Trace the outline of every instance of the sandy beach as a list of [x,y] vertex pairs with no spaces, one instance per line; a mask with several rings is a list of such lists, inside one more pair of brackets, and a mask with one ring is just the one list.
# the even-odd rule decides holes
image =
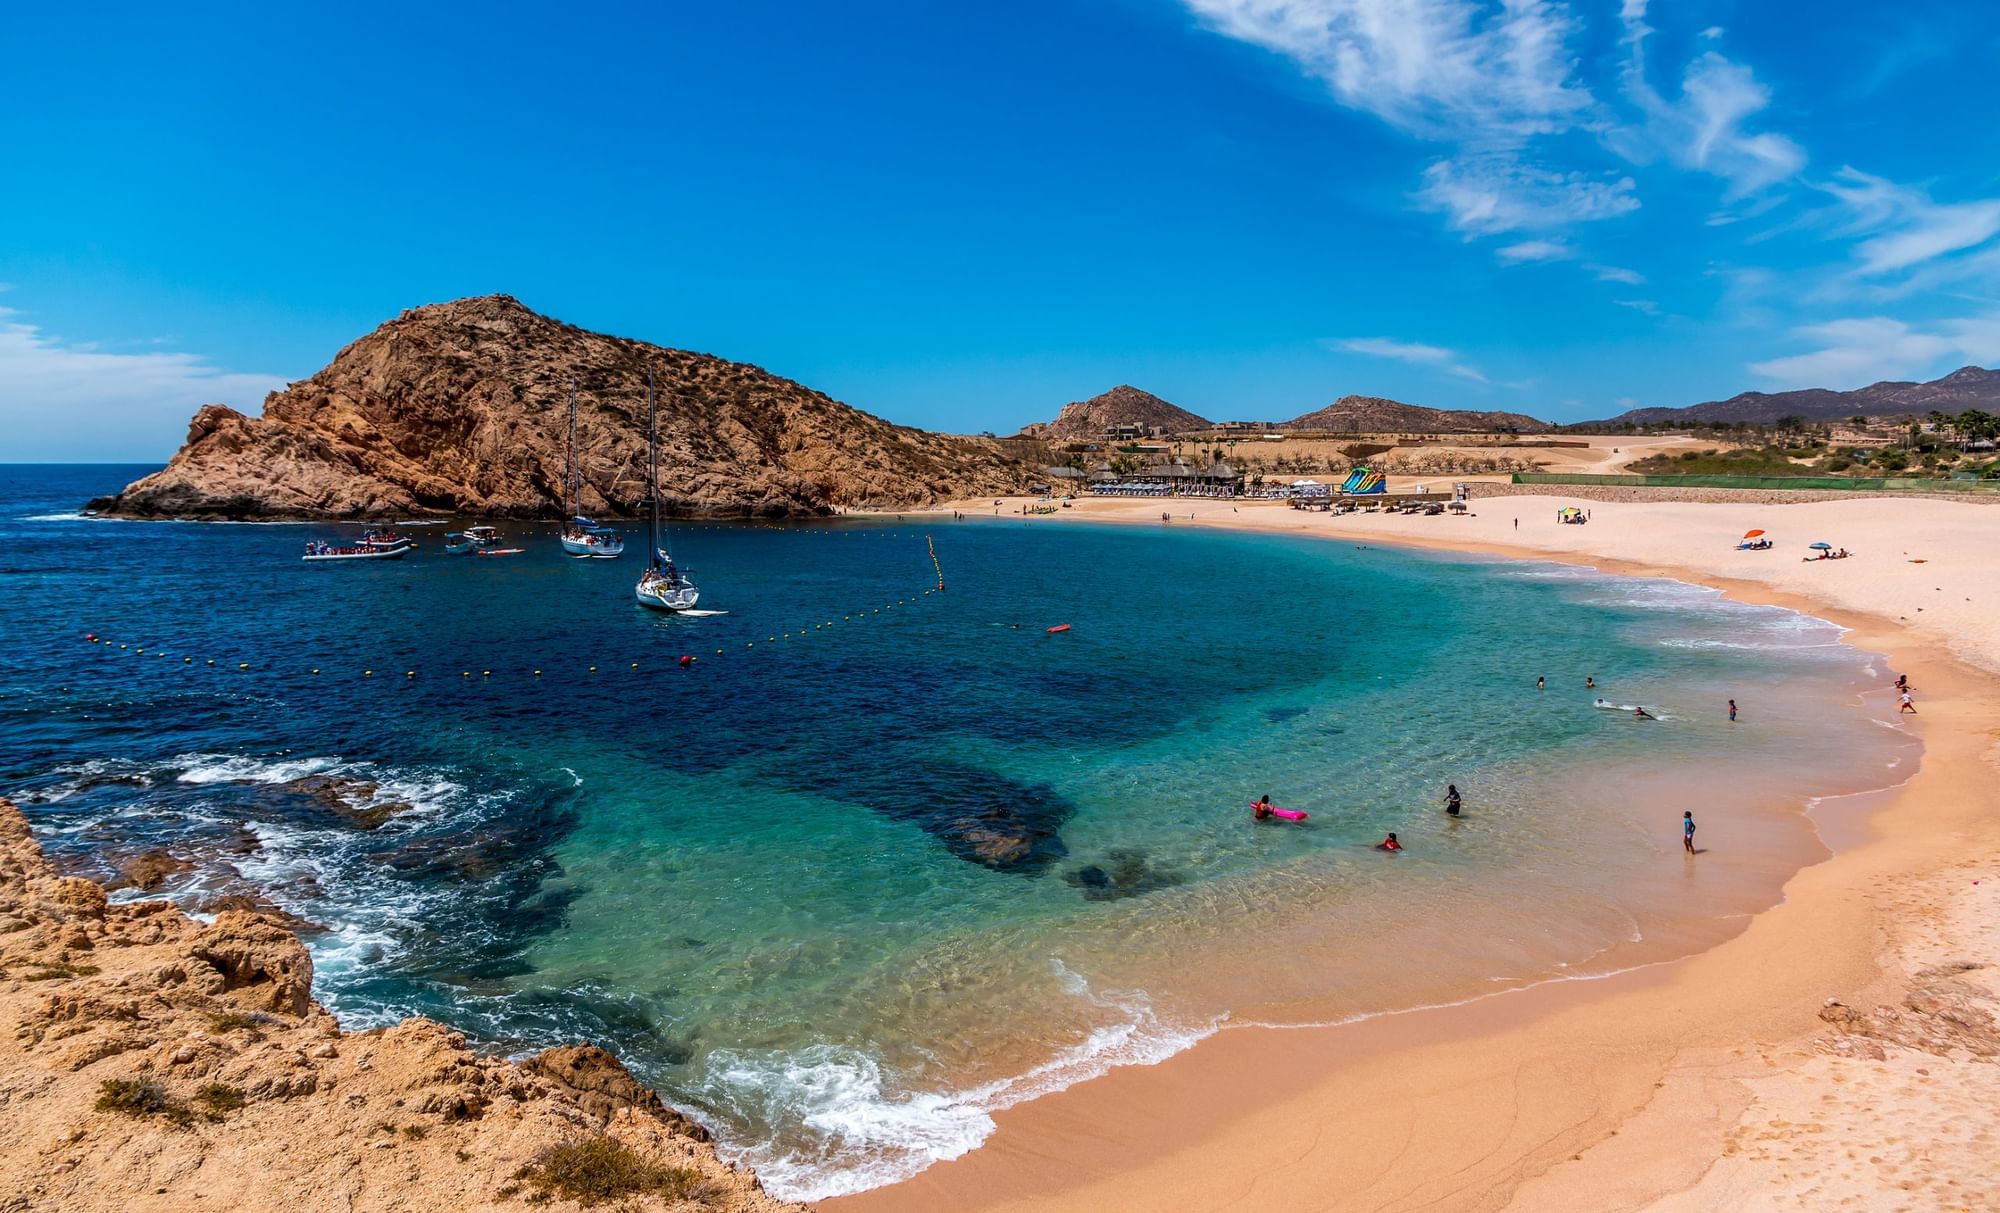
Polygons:
[[[1677,578],[1829,619],[1912,680],[1918,715],[1899,717],[1889,688],[1873,697],[1884,721],[1909,729],[1925,743],[1919,772],[1895,790],[1820,807],[1814,820],[1838,853],[1790,879],[1781,902],[1720,946],[1669,964],[1329,1028],[1229,1030],[1158,1066],[1126,1069],[1003,1113],[985,1147],[900,1185],[823,1205],[841,1213],[959,1210],[1427,1210],[2000,1209],[1991,1160],[2000,1150],[2000,971],[1989,967],[2000,940],[2000,801],[1993,778],[2000,708],[2000,512],[1980,505],[1897,498],[1782,505],[1585,502],[1523,495],[1477,499],[1470,517],[1332,516],[1229,501],[1093,500],[1018,524],[1055,527],[1079,521],[1250,529],[1589,564],[1607,572]],[[1770,552],[1735,551],[1738,537],[1761,527],[1778,543]],[[1802,561],[1812,540],[1850,549],[1847,561]],[[1557,525],[1557,509],[1587,507],[1588,525]]]

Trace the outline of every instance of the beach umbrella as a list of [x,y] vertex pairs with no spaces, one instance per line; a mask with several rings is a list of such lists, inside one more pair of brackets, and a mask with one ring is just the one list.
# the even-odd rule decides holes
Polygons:
[[1832,546],[1830,543],[1822,542],[1815,542],[1809,545],[1809,547],[1820,550],[1831,550]]
[[1753,529],[1745,533],[1744,538],[1749,539],[1759,537],[1765,534],[1764,529]]

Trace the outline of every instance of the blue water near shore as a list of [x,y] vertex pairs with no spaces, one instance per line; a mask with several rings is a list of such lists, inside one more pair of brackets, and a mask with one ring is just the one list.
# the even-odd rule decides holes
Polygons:
[[[318,995],[352,1027],[429,1014],[510,1052],[586,1037],[610,1046],[783,1194],[812,1198],[888,1182],[978,1145],[995,1109],[1123,1063],[1156,1061],[1225,1024],[1329,1022],[1643,962],[1707,938],[1762,906],[1817,845],[1799,812],[1808,798],[1891,783],[1910,768],[1908,737],[1882,723],[1881,668],[1822,622],[1669,582],[1620,580],[1555,565],[1422,555],[1321,540],[986,518],[676,526],[673,544],[721,616],[667,618],[632,604],[639,559],[570,561],[547,526],[506,524],[523,556],[448,557],[436,526],[405,561],[326,567],[296,560],[305,539],[340,527],[90,521],[75,511],[146,468],[0,466],[0,778],[58,861],[97,876],[156,846],[197,863],[160,892],[194,908],[240,891],[307,919]],[[1260,793],[1313,813],[1305,825],[1252,824],[1245,803]],[[1684,864],[1675,825],[1693,807],[1715,852]],[[1597,694],[1662,715],[1653,724],[1591,706]],[[1455,823],[1437,809],[1448,780],[1471,810]],[[1387,857],[1369,846],[1392,829],[1410,849]],[[926,539],[934,539],[949,588],[939,594]]]

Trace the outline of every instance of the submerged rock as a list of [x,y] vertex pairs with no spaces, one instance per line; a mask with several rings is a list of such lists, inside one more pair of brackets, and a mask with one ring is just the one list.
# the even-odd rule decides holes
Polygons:
[[1154,867],[1141,852],[1133,850],[1114,850],[1108,854],[1104,865],[1091,864],[1064,874],[1067,882],[1082,889],[1085,899],[1096,901],[1114,900],[1136,896],[1184,883],[1184,877],[1171,870]]
[[159,889],[168,878],[194,870],[195,864],[162,850],[156,849],[144,852],[121,865],[118,876],[103,886],[108,892],[133,887],[147,893]]
[[271,793],[302,797],[317,809],[359,829],[374,830],[400,814],[410,811],[414,806],[402,801],[377,801],[381,786],[375,782],[336,775],[307,776],[270,786]]

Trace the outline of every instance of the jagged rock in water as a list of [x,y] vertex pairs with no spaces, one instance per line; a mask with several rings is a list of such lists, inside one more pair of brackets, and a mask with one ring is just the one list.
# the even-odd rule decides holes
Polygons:
[[260,418],[220,405],[205,405],[193,418],[186,443],[166,468],[90,505],[99,512],[136,517],[371,517],[426,512],[552,518],[564,514],[568,384],[577,381],[583,510],[596,515],[637,517],[645,505],[647,372],[655,373],[659,399],[662,503],[673,514],[785,516],[824,513],[835,507],[908,507],[1018,490],[1030,473],[991,442],[899,427],[751,365],[592,332],[539,315],[509,296],[494,295],[411,309],[340,351],[327,368],[268,397]]

